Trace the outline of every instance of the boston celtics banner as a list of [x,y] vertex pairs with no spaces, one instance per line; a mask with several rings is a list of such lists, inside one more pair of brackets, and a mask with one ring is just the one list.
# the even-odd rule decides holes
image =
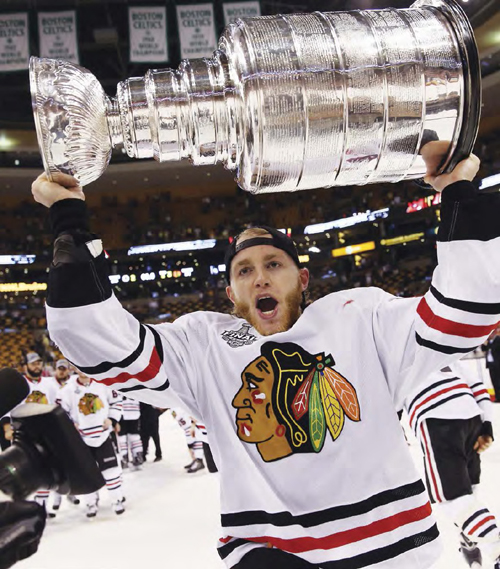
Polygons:
[[244,1],[240,2],[229,2],[223,4],[225,26],[239,18],[252,17],[261,16],[260,5],[259,1]]
[[130,62],[168,62],[167,28],[166,7],[129,7],[129,14],[130,56]]
[[0,72],[23,70],[28,68],[29,53],[28,34],[28,22],[27,13],[15,13],[11,14],[0,14]]
[[76,13],[73,9],[68,11],[52,12],[39,12],[38,17],[38,26],[40,46],[40,57],[44,58],[61,59],[79,64],[76,23]]
[[177,6],[177,11],[178,25],[181,48],[181,58],[192,58],[211,57],[213,52],[216,48],[216,42],[213,5],[209,3],[205,4],[198,4]]

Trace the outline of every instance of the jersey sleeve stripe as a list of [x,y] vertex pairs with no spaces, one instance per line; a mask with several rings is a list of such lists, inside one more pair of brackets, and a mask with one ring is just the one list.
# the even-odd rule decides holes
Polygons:
[[480,326],[460,323],[443,318],[435,314],[430,307],[424,296],[418,305],[417,312],[427,326],[442,333],[467,338],[480,338],[484,336],[488,336],[497,326],[498,322],[484,326]]
[[471,352],[476,346],[466,347],[468,348],[457,347],[444,345],[424,339],[416,332],[416,339],[418,344],[429,349],[442,353],[446,354],[451,355],[459,353],[466,354]]
[[[123,369],[128,367],[140,357],[144,350],[146,334],[146,327],[140,324],[139,343],[137,347],[129,356],[118,362],[103,362],[95,366],[87,367],[77,366],[82,372],[90,377],[109,372],[112,368],[119,368]],[[156,344],[156,337],[155,339],[155,346]]]
[[435,288],[432,284],[430,287],[430,291],[435,298],[441,303],[449,307],[476,314],[491,315],[500,314],[500,303],[483,303],[459,300],[451,298],[447,298]]
[[459,377],[453,377],[449,378],[435,382],[430,385],[417,394],[411,402],[407,407],[409,413],[413,412],[413,407],[419,399],[429,392],[439,387],[459,380]]
[[115,385],[119,383],[124,383],[131,379],[135,379],[140,382],[144,383],[153,379],[157,376],[160,370],[162,363],[155,346],[151,354],[148,366],[140,372],[138,373],[131,374],[127,372],[123,372],[114,377],[103,378],[98,381],[108,386]]

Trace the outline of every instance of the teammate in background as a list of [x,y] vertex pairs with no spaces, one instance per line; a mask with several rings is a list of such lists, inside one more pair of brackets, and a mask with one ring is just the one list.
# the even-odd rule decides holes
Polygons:
[[196,421],[184,410],[180,408],[174,408],[170,410],[173,417],[184,432],[188,449],[192,459],[190,463],[184,467],[188,473],[194,473],[206,468],[203,460],[204,454],[204,449],[203,444],[206,439],[206,429],[203,424],[198,428]]
[[147,459],[150,438],[153,440],[155,447],[155,457],[154,462],[158,462],[162,460],[162,452],[159,431],[159,416],[165,411],[143,402],[140,402],[140,434],[143,447],[143,455],[145,462]]
[[437,246],[439,263],[433,275],[432,286],[423,298],[397,298],[377,288],[357,288],[327,295],[304,308],[303,295],[309,284],[309,271],[302,266],[292,240],[274,228],[251,228],[233,239],[226,253],[227,294],[234,305],[234,315],[206,312],[186,314],[172,323],[143,325],[120,305],[112,291],[102,242],[90,232],[82,189],[73,178],[61,175],[55,184],[42,175],[32,186],[35,199],[50,208],[55,240],[46,307],[49,335],[79,368],[99,381],[163,408],[181,405],[206,424],[220,475],[223,535],[218,550],[227,567],[236,569],[366,567],[381,569],[427,569],[434,564],[440,552],[437,529],[426,492],[401,433],[397,414],[409,392],[414,391],[426,378],[482,344],[500,319],[500,194],[478,194],[471,182],[480,164],[473,156],[459,163],[451,173],[435,175],[448,141],[428,143],[421,151],[429,169],[425,179],[443,193]]
[[138,401],[123,396],[123,413],[120,422],[120,427],[118,437],[122,468],[128,468],[129,464],[129,455],[131,458],[132,466],[137,469],[144,463],[143,452],[143,447],[141,439],[139,426],[140,420],[140,405]]
[[[72,375],[72,369],[69,363],[66,359],[61,359],[56,362],[54,373],[54,377],[56,385],[55,398],[56,396],[55,402],[60,405],[61,403],[61,391],[67,384],[69,380],[77,377]],[[56,492],[53,492],[53,502],[52,506],[53,510],[59,510],[62,500],[62,495]],[[70,494],[66,497],[73,505],[78,505],[81,501],[75,496]]]
[[488,368],[492,384],[495,394],[495,401],[500,403],[500,324],[492,333],[484,345],[483,343],[482,350],[485,352],[486,366]]
[[[113,508],[116,514],[121,514],[125,511],[122,487],[122,469],[110,438],[112,427],[119,422],[122,412],[121,396],[114,391],[94,381],[79,370],[77,380],[69,383],[61,392],[61,405],[66,411],[77,427],[85,443],[89,446],[106,482],[106,487],[110,493]],[[98,509],[98,492],[84,496],[87,508],[86,516],[91,518],[96,516]]]
[[[27,352],[23,368],[23,374],[28,382],[30,393],[22,403],[53,404],[56,402],[56,384],[52,377],[43,375],[44,367],[43,361],[39,354],[35,352]],[[34,501],[41,505],[47,510],[47,503],[50,493],[49,489],[39,489],[35,494]],[[13,428],[10,421],[4,423],[5,438],[10,442],[13,438]],[[47,511],[48,517],[54,518],[56,514],[52,511]]]
[[486,387],[478,377],[470,378],[471,374],[463,362],[456,362],[431,376],[426,384],[421,386],[406,399],[405,406],[410,424],[422,448],[427,486],[431,499],[460,530],[460,550],[470,567],[477,568],[482,567],[481,548],[487,557],[495,564],[495,569],[500,569],[500,535],[495,516],[477,499],[477,491],[480,480],[481,468],[480,454],[493,443],[492,416],[492,404]]

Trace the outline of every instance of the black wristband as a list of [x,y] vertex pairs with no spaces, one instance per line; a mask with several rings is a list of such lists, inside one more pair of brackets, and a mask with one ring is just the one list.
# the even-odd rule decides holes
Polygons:
[[477,197],[479,193],[475,186],[472,182],[466,180],[462,180],[453,183],[446,187],[441,193],[442,203],[460,201],[467,199],[473,199]]
[[51,226],[55,239],[64,231],[71,232],[77,231],[84,232],[89,232],[89,220],[88,209],[85,201],[74,198],[68,198],[54,203],[49,210]]
[[498,221],[500,214],[500,192],[492,193],[484,193],[477,190],[472,182],[460,181],[452,184],[442,191],[441,220],[437,237],[438,241],[443,242],[466,240],[473,240],[488,241],[500,237],[500,225]]
[[492,423],[489,421],[484,421],[482,424],[480,434],[482,436],[488,436],[492,438],[494,441]]

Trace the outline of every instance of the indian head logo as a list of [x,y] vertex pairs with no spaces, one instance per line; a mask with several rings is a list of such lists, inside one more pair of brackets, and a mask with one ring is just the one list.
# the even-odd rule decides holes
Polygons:
[[243,442],[255,444],[264,462],[275,461],[295,453],[304,452],[320,453],[328,431],[334,442],[341,435],[346,417],[355,422],[361,421],[360,408],[356,392],[352,384],[332,367],[335,363],[332,357],[323,353],[312,355],[293,343],[266,342],[261,348],[261,355],[248,364],[241,374],[242,385],[231,403],[237,410],[236,416],[237,434]]
[[33,390],[28,396],[25,401],[25,403],[27,403],[48,404],[48,400],[46,394],[40,391],[36,390]]
[[101,400],[98,396],[91,393],[85,393],[79,401],[78,407],[80,412],[84,415],[94,414],[104,407],[104,406]]
[[222,338],[227,342],[229,346],[234,348],[241,347],[246,345],[250,345],[258,339],[255,335],[250,333],[250,324],[244,323],[239,330],[227,330],[222,333]]

